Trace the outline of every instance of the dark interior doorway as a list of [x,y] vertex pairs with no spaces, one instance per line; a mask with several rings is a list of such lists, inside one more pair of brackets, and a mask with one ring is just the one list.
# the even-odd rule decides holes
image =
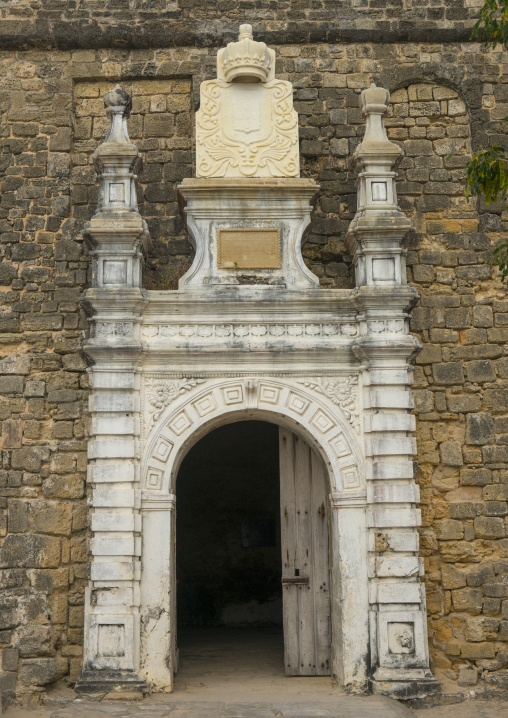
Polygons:
[[204,437],[189,452],[182,463],[177,480],[177,608],[179,645],[185,640],[185,635],[202,629],[219,628],[230,629],[261,627],[265,630],[280,632],[282,643],[282,607],[280,525],[279,446],[279,426],[261,421],[243,421],[220,427]]

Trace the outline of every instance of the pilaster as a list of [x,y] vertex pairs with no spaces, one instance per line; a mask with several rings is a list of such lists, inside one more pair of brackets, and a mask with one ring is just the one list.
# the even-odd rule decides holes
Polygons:
[[384,693],[401,699],[422,696],[440,689],[430,671],[429,664],[424,587],[420,580],[423,570],[422,559],[418,557],[419,489],[414,480],[413,457],[416,452],[415,423],[411,390],[413,358],[421,348],[417,339],[409,334],[408,311],[417,299],[417,292],[407,285],[403,238],[412,225],[398,208],[394,169],[402,151],[386,137],[383,118],[388,109],[389,92],[373,85],[361,94],[361,108],[367,124],[364,139],[355,152],[352,163],[358,173],[358,210],[348,232],[347,242],[355,261],[360,335],[354,343],[354,351],[363,364],[365,453],[366,457],[369,602],[371,681],[374,692]]
[[76,686],[77,692],[100,693],[122,690],[141,692],[147,691],[146,681],[139,676],[140,650],[141,498],[139,487],[140,379],[138,362],[141,346],[139,335],[141,315],[145,300],[141,285],[142,256],[150,241],[146,224],[137,210],[136,189],[137,175],[141,162],[139,152],[129,140],[126,122],[131,104],[131,97],[118,86],[103,97],[111,126],[104,142],[94,153],[94,162],[99,178],[99,199],[97,211],[84,230],[90,244],[93,265],[92,288],[85,292],[84,302],[90,314],[91,336],[83,348],[95,362],[90,371],[92,390],[90,405],[92,421],[89,455],[88,480],[92,489],[91,502],[92,558],[85,614],[85,656],[83,672]]

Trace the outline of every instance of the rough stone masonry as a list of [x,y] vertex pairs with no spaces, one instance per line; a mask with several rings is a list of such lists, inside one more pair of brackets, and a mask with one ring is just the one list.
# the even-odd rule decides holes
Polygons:
[[293,83],[300,122],[301,176],[316,179],[322,188],[302,253],[323,287],[353,287],[351,260],[344,247],[345,233],[354,214],[355,185],[347,164],[364,130],[357,99],[372,80],[391,91],[392,111],[386,122],[390,139],[403,147],[398,188],[400,204],[416,227],[407,239],[409,278],[421,296],[411,315],[411,329],[424,344],[416,359],[415,390],[418,442],[418,472],[424,521],[420,539],[427,585],[430,649],[437,675],[465,686],[493,690],[507,687],[508,639],[508,297],[491,262],[493,248],[507,232],[504,204],[488,205],[464,197],[464,167],[473,150],[504,139],[508,100],[506,52],[488,51],[467,39],[481,4],[478,0],[414,4],[408,0],[352,2],[212,3],[189,0],[122,3],[111,0],[0,2],[0,156],[1,346],[0,379],[2,433],[0,587],[1,692],[20,699],[44,691],[60,678],[73,684],[81,670],[84,590],[87,580],[86,440],[88,425],[86,360],[80,350],[88,328],[80,294],[90,283],[89,260],[81,229],[95,211],[97,186],[91,158],[106,129],[101,96],[118,82],[134,96],[129,135],[146,158],[139,196],[140,215],[147,221],[153,243],[145,268],[144,287],[171,290],[191,262],[191,250],[177,208],[176,185],[194,173],[193,127],[200,82],[215,76],[215,51],[236,35],[238,22],[248,19],[258,37],[277,49],[277,76]]

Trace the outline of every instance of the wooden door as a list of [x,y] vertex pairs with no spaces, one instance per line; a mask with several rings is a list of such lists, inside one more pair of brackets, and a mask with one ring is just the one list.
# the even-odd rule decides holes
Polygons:
[[319,456],[306,442],[290,431],[279,428],[280,456],[282,575],[285,671],[287,675],[331,675],[331,642],[328,502],[325,469]]

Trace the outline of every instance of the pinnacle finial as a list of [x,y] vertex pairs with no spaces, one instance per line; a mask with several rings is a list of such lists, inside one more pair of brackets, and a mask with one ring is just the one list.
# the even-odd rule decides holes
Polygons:
[[[118,84],[113,89],[104,94],[104,105],[107,112],[121,111],[126,120],[130,115],[132,108],[132,100],[131,95]],[[123,112],[120,108],[124,108]]]
[[377,87],[373,81],[369,88],[364,90],[361,94],[360,103],[361,112],[364,117],[371,113],[380,114],[384,115],[388,110],[390,98],[390,93],[386,88]]
[[238,39],[239,41],[247,38],[249,39],[253,39],[253,32],[252,25],[248,24],[241,24],[239,30],[239,34]]

